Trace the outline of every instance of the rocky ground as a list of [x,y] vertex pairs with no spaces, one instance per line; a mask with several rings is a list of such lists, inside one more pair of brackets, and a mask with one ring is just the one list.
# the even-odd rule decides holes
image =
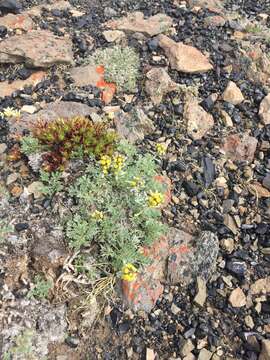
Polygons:
[[[270,360],[270,56],[270,4],[268,0],[147,0],[108,0],[30,1],[0,0],[0,7],[0,228],[0,359],[55,359],[59,360],[88,359],[160,359],[211,360],[225,359]],[[103,308],[93,300],[81,312],[77,286],[80,279],[72,277],[72,253],[67,249],[60,221],[68,211],[69,205],[60,193],[51,200],[41,194],[38,187],[40,179],[35,169],[36,160],[20,155],[17,135],[27,134],[31,125],[41,118],[50,121],[58,117],[86,116],[95,121],[112,112],[115,127],[120,137],[126,138],[141,150],[156,154],[159,143],[165,151],[156,158],[163,178],[169,185],[167,197],[169,204],[163,211],[163,219],[171,228],[167,236],[149,251],[152,263],[133,284],[116,284],[115,294],[109,295]],[[123,90],[104,80],[104,73],[87,60],[98,49],[116,46],[130,47],[139,54],[139,78],[132,92],[125,89],[127,73],[123,75]],[[53,294],[46,300],[28,296],[37,274],[46,274],[54,283]],[[6,108],[20,109],[20,117],[7,113]],[[77,168],[66,168],[65,181]],[[127,54],[124,63],[128,63],[132,55]],[[196,271],[189,264],[196,260]]]

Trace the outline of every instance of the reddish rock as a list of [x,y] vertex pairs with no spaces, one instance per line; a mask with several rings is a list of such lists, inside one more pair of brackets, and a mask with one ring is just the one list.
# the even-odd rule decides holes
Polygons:
[[157,14],[147,19],[144,19],[144,14],[141,12],[133,12],[135,13],[128,14],[128,16],[120,19],[114,20],[107,22],[106,26],[111,29],[124,30],[134,32],[140,32],[150,36],[154,36],[160,34],[169,29],[172,25],[172,19],[168,16],[164,14]]
[[0,83],[0,98],[2,98],[6,96],[11,96],[13,92],[24,89],[24,87],[31,86],[35,86],[45,78],[46,74],[46,73],[42,71],[39,71],[34,73],[29,77],[25,80],[16,80],[10,83],[6,81]]
[[116,85],[112,83],[107,83],[104,79],[105,71],[103,66],[97,66],[88,64],[90,65],[76,67],[70,70],[71,77],[74,81],[75,85],[79,87],[90,85],[95,86],[103,90],[102,93],[102,99],[106,105],[111,102],[116,91]]
[[[122,293],[124,303],[134,310],[136,311],[141,310],[148,312],[155,306],[156,302],[162,294],[164,289],[163,283],[165,282],[167,273],[167,261],[169,256],[168,278],[170,282],[179,281],[187,285],[193,274],[189,271],[190,267],[190,263],[188,263],[189,254],[191,254],[190,243],[191,236],[177,229],[171,229],[167,237],[162,237],[150,246],[143,249],[143,253],[151,260],[150,264],[144,268],[134,281],[130,282],[126,281],[122,281]],[[181,267],[178,270],[177,266]]]
[[161,175],[157,175],[156,177],[155,175],[155,180],[162,184],[164,184],[166,187],[166,191],[164,197],[164,201],[162,205],[162,208],[164,208],[168,206],[168,205],[171,201],[171,180],[166,176]]
[[259,111],[259,115],[261,120],[264,125],[266,125],[270,124],[270,92],[262,101],[260,105]]
[[222,149],[225,153],[227,157],[233,161],[246,161],[251,162],[253,161],[258,142],[257,139],[245,133],[242,138],[242,140],[237,134],[233,135],[230,135],[225,139],[224,144]]
[[175,229],[170,229],[170,247],[168,261],[167,276],[167,280],[170,284],[174,284],[181,283],[186,285],[190,283],[194,274],[192,273],[191,268],[192,261],[194,254],[194,249],[192,248],[193,240],[193,236],[181,230]]
[[159,45],[164,51],[169,61],[172,68],[185,73],[201,73],[206,72],[213,69],[213,67],[210,63],[206,56],[200,51],[194,47],[186,45],[180,42],[176,42],[164,35],[159,35],[158,38]]
[[0,63],[11,63],[15,64],[20,63],[24,63],[29,66],[34,67],[42,67],[47,68],[55,64],[72,64],[73,60],[72,41],[67,37],[58,37],[49,31],[45,30],[34,30],[22,35],[16,35],[4,40],[0,43]]
[[246,72],[250,80],[257,82],[261,82],[262,84],[269,85],[270,83],[270,59],[268,55],[267,50],[263,45],[256,45],[252,46],[252,51],[248,51],[247,55],[250,65]]
[[200,139],[207,134],[207,133],[214,125],[214,121],[212,115],[208,113],[200,106],[195,98],[189,98],[186,103],[184,107],[184,119],[187,124],[187,132],[190,137],[194,140]]
[[146,92],[150,97],[153,104],[158,105],[162,102],[163,96],[172,91],[176,90],[177,88],[177,84],[173,81],[172,81],[170,77],[167,73],[165,69],[161,68],[152,68],[146,75],[145,90]]
[[146,247],[143,249],[144,255],[151,259],[150,265],[146,266],[142,273],[137,276],[136,280],[130,282],[128,281],[122,281],[122,290],[124,303],[136,311],[143,310],[147,312],[151,311],[159,297],[163,294],[164,287],[161,282],[165,280],[164,275],[166,262],[165,261],[168,255],[169,246],[168,239],[163,237],[158,240],[150,247]]
[[32,21],[31,17],[26,14],[22,14],[16,15],[12,14],[8,14],[8,15],[1,17],[0,18],[0,26],[4,26],[10,30],[14,30],[18,29],[26,31],[32,30],[34,26],[34,22]]

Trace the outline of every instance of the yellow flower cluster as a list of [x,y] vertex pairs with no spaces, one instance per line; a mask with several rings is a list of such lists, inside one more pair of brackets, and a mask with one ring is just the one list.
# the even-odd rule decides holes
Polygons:
[[3,117],[9,118],[16,117],[16,118],[20,117],[21,114],[20,111],[15,109],[11,107],[9,107],[5,108],[1,113],[0,111],[0,116],[5,116]]
[[160,143],[156,144],[156,150],[159,155],[165,155],[166,151],[166,146],[163,144]]
[[136,188],[138,188],[143,185],[144,182],[143,181],[140,177],[134,177],[133,180],[130,181],[130,183],[131,187],[135,189]]
[[107,155],[103,155],[100,160],[100,165],[101,163],[102,169],[104,174],[108,174],[108,172],[110,169],[115,173],[117,173],[123,169],[125,158],[121,155],[116,153],[111,157]]
[[150,194],[148,196],[148,205],[151,207],[158,207],[163,201],[163,195],[159,192],[150,192]]
[[96,210],[91,214],[91,217],[96,220],[100,221],[104,219],[104,213],[100,211]]
[[112,161],[111,157],[107,155],[103,155],[102,157],[101,155],[100,163],[102,167],[102,170],[104,174],[108,174],[108,171],[111,165]]
[[124,160],[125,160],[123,156],[119,154],[115,154],[113,157],[113,161],[112,166],[114,172],[117,173],[122,170],[122,169],[124,165]]
[[129,281],[134,281],[136,279],[138,270],[137,269],[133,264],[129,263],[125,265],[124,265],[122,269],[122,279],[131,282]]

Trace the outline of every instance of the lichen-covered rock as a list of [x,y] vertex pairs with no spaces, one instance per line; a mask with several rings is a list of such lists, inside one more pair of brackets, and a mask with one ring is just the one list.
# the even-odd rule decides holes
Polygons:
[[88,106],[88,105],[76,102],[66,101],[55,102],[46,104],[43,109],[38,112],[34,114],[24,114],[18,119],[13,118],[9,119],[10,129],[11,133],[21,134],[25,130],[30,130],[33,126],[38,120],[42,120],[48,122],[61,118],[68,119],[77,116],[84,116],[82,117],[90,116],[91,113],[95,112],[95,109]]
[[17,360],[36,359],[44,359],[49,353],[49,345],[56,342],[63,342],[66,336],[67,325],[66,318],[66,305],[62,304],[56,306],[45,303],[44,302],[40,303],[35,300],[18,299],[9,304],[9,308],[4,310],[5,317],[9,315],[9,322],[2,322],[2,326],[0,329],[0,341],[1,345],[0,350],[0,359],[6,354],[12,353],[16,348],[16,343],[20,338],[24,345],[29,345],[24,347],[25,353],[19,352],[20,357],[13,358]]
[[216,263],[218,255],[219,249],[219,241],[216,235],[209,231],[205,231],[197,238],[196,243],[194,258],[194,272],[200,277],[206,281],[208,281],[214,272],[216,268]]
[[144,268],[143,272],[139,274],[134,281],[122,281],[122,292],[124,304],[127,305],[135,311],[142,310],[149,312],[151,311],[159,297],[162,295],[164,288],[162,281],[164,281],[164,275],[166,263],[165,259],[168,257],[169,245],[168,238],[164,237],[156,241],[152,246],[144,248],[144,254],[150,258],[150,264]]
[[238,134],[234,134],[230,135],[224,139],[224,144],[222,149],[225,153],[226,156],[233,161],[247,161],[251,162],[253,161],[255,152],[257,147],[258,141],[255,137],[253,137],[246,133],[243,133],[242,140]]
[[150,97],[153,104],[158,105],[160,104],[162,100],[164,95],[168,93],[177,89],[177,84],[173,81],[172,80],[164,68],[152,68],[146,75],[147,79],[145,83],[145,90],[146,92]]
[[170,243],[170,247],[168,259],[167,272],[167,280],[169,283],[174,285],[180,283],[185,285],[189,284],[192,280],[194,275],[193,262],[194,264],[194,249],[192,248],[193,240],[193,236],[181,230],[175,229],[171,229],[169,235]]
[[126,113],[122,111],[118,112],[114,120],[117,132],[120,138],[128,140],[130,143],[134,143],[139,140],[143,140],[145,135],[147,135],[154,131],[155,127],[152,121],[144,112],[141,108],[137,108],[131,113]]

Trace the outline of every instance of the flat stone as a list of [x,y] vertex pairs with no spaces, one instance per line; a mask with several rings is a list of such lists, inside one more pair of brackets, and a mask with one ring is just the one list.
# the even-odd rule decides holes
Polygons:
[[164,50],[165,54],[168,59],[170,63],[171,68],[186,73],[203,73],[213,69],[213,67],[210,63],[206,56],[199,50],[194,47],[186,45],[180,42],[176,42],[164,35],[160,35],[157,37],[159,46]]
[[202,138],[214,125],[214,120],[211,114],[208,113],[200,106],[195,98],[189,98],[186,103],[184,107],[184,118],[187,123],[187,130],[188,134],[193,140],[197,140]]
[[40,67],[47,68],[55,64],[72,64],[73,62],[72,41],[67,37],[61,37],[55,36],[52,32],[45,30],[34,30],[25,34],[13,36],[4,40],[0,44],[0,63],[9,63],[13,64],[24,63],[29,66],[34,67]]
[[53,1],[53,3],[52,4],[44,3],[33,7],[28,10],[24,11],[24,15],[25,13],[32,16],[40,16],[42,12],[42,9],[46,9],[47,11],[51,11],[56,9],[59,10],[72,10],[74,9],[69,2],[69,1],[60,0],[58,1]]
[[22,90],[26,87],[33,86],[35,86],[45,78],[46,74],[46,73],[42,71],[39,71],[32,74],[25,80],[16,80],[10,83],[8,81],[0,82],[0,98],[3,98],[7,96],[11,96],[13,92],[20,90]]
[[262,101],[260,105],[259,111],[259,115],[261,120],[264,125],[266,125],[270,124],[270,92]]
[[154,105],[158,105],[162,102],[163,96],[172,91],[175,91],[177,88],[177,84],[173,81],[172,80],[164,68],[160,68],[158,67],[150,70],[146,75],[145,89],[146,93],[150,96],[151,100]]
[[116,85],[112,83],[107,83],[104,79],[104,66],[97,66],[89,64],[89,65],[72,68],[70,71],[71,78],[72,78],[76,86],[80,87],[89,85],[97,87],[103,90],[101,97],[105,104],[109,104],[111,101],[116,91]]
[[25,105],[21,108],[21,112],[25,112],[29,114],[32,114],[36,112],[37,110],[37,108],[35,106],[31,105]]
[[270,85],[270,58],[269,56],[266,48],[258,44],[251,47],[253,49],[246,54],[250,64],[248,69],[247,70],[247,75],[249,79],[255,82],[261,82],[261,83],[266,85]]
[[229,301],[232,306],[237,308],[242,307],[246,305],[246,297],[244,293],[241,288],[237,287],[239,288],[234,289],[231,293],[229,297]]
[[68,119],[77,116],[81,116],[85,117],[90,116],[91,112],[95,112],[95,109],[90,107],[87,105],[78,102],[58,101],[60,102],[49,103],[44,106],[42,110],[34,114],[22,114],[19,120],[13,118],[9,119],[10,126],[10,130],[12,133],[21,134],[25,130],[31,130],[33,126],[37,121],[42,120],[48,122],[61,118]]
[[125,35],[123,31],[117,30],[108,30],[103,32],[103,35],[106,41],[110,43],[113,42],[118,42],[125,37]]
[[203,307],[204,304],[206,300],[207,296],[207,291],[206,284],[205,280],[204,280],[199,277],[197,277],[197,289],[198,291],[194,299],[194,302],[198,305],[202,307]]
[[223,0],[188,0],[188,2],[189,6],[194,7],[199,7],[204,8],[216,13],[221,13],[223,10]]
[[0,18],[0,26],[5,26],[7,29],[14,30],[18,29],[26,31],[32,30],[34,26],[34,23],[29,15],[25,14],[20,14],[16,15],[12,14],[8,14]]
[[242,139],[241,139],[239,135],[236,134],[230,135],[224,140],[224,144],[222,149],[227,157],[228,158],[233,161],[246,161],[251,162],[253,161],[255,152],[257,147],[258,141],[256,138],[251,136],[246,133],[244,133]]
[[168,16],[164,14],[157,14],[144,20],[144,15],[141,11],[128,14],[128,16],[120,19],[110,21],[105,24],[108,28],[113,29],[135,32],[143,33],[150,36],[154,36],[162,33],[166,31],[171,27],[173,23],[172,19]]
[[237,105],[244,101],[244,97],[241,91],[234,82],[230,81],[229,82],[223,94],[223,100],[234,105]]
[[144,136],[154,132],[155,128],[153,123],[151,119],[147,117],[147,116],[141,108],[136,108],[133,113],[126,113],[122,111],[118,112],[115,117],[114,122],[115,122],[116,130],[120,138],[127,139],[130,143],[134,143],[139,140],[143,140]]

